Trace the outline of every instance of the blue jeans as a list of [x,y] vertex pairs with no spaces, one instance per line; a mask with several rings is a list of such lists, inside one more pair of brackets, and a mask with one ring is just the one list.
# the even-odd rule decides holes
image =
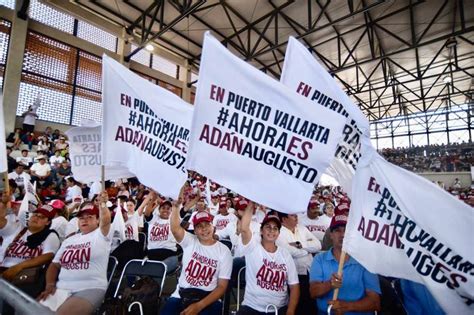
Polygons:
[[[179,315],[183,310],[181,302],[181,299],[179,298],[170,297],[160,313],[162,315]],[[221,315],[222,311],[222,304],[220,301],[216,301],[207,307],[198,314],[203,315]]]

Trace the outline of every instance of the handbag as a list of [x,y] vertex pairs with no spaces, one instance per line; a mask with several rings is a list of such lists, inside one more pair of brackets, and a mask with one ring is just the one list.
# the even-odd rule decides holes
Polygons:
[[19,272],[11,282],[13,285],[17,286],[28,285],[38,283],[43,270],[43,266],[38,266],[40,267],[35,267],[23,269],[21,272]]
[[186,288],[184,289],[179,289],[179,294],[181,298],[181,301],[183,309],[185,309],[190,305],[194,303],[198,302],[203,299],[213,291],[207,291],[195,288]]

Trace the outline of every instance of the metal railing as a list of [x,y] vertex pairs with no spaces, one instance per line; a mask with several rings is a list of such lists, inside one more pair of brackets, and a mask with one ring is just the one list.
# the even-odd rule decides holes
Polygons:
[[[31,314],[46,315],[55,314],[50,309],[40,304],[35,300],[8,282],[3,279],[0,279],[0,305],[6,302],[12,306],[15,310],[15,314]],[[0,310],[1,313],[1,307]]]

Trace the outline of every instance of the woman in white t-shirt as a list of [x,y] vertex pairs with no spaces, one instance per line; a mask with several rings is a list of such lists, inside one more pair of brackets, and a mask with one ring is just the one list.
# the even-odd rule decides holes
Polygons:
[[67,177],[66,181],[67,187],[65,199],[66,203],[72,202],[74,198],[78,196],[82,196],[82,190],[77,181],[72,177]]
[[46,289],[38,298],[42,304],[50,308],[58,314],[91,314],[101,304],[107,288],[107,268],[110,249],[111,238],[110,234],[111,216],[106,204],[108,199],[106,191],[100,194],[100,209],[91,203],[84,203],[78,213],[79,228],[80,232],[66,239],[55,256],[47,271],[46,278]]
[[[173,204],[171,218],[170,222],[171,230],[177,242],[183,249],[182,271],[179,278],[177,288],[167,302],[160,314],[164,315],[187,314],[193,314],[220,315],[222,311],[222,303],[218,301],[225,293],[232,270],[232,258],[229,249],[224,245],[213,238],[212,216],[207,212],[203,211],[199,212],[194,216],[193,221],[195,235],[185,231],[180,224],[179,208],[177,204]],[[179,199],[182,200],[182,192]]]
[[[44,205],[36,209],[29,217],[27,227],[24,226],[25,221],[20,219],[14,215],[6,215],[8,197],[3,196],[0,205],[0,235],[4,240],[8,240],[8,243],[3,244],[4,256],[0,266],[0,272],[2,277],[8,281],[12,280],[25,269],[29,268],[40,267],[49,263],[53,258],[60,245],[59,239],[56,233],[50,229],[51,222],[55,214],[55,210],[50,205]],[[18,287],[32,297],[36,297],[44,288],[44,278],[33,284]]]
[[261,241],[254,237],[250,228],[254,206],[251,202],[241,220],[241,225],[242,252],[246,259],[246,285],[244,298],[242,305],[237,314],[242,315],[255,315],[265,313],[269,305],[273,305],[277,307],[279,314],[285,314],[286,308],[286,315],[295,315],[296,307],[298,303],[300,291],[297,271],[291,254],[285,249],[281,247],[277,247],[275,243],[280,233],[281,223],[277,215],[267,214],[262,222],[260,230],[261,236]]
[[68,212],[65,205],[63,201],[57,199],[51,201],[50,204],[56,211],[56,215],[52,221],[51,228],[57,232],[59,237],[61,241],[65,239],[66,235],[66,229],[68,225],[69,222],[66,217],[68,214]]

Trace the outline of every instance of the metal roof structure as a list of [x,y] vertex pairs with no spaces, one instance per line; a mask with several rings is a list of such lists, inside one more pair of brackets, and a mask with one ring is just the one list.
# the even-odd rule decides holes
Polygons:
[[138,38],[138,49],[131,52],[128,58],[149,43],[153,42],[182,57],[198,72],[203,34],[208,30],[234,53],[268,74],[278,79],[282,69],[287,41],[290,35],[298,38],[336,79],[371,121],[392,117],[449,108],[453,105],[467,103],[473,106],[474,84],[474,1],[460,0],[242,0],[79,0],[64,1],[49,0],[43,2],[73,14],[84,16],[84,12],[99,17],[103,27],[114,25],[125,29],[124,35]]

